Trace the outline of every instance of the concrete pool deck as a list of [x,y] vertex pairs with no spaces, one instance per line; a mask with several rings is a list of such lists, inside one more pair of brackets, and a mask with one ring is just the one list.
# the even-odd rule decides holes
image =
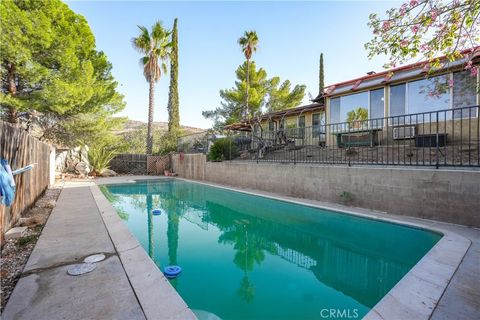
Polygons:
[[[193,314],[120,219],[113,208],[94,183],[71,183],[66,184],[19,281],[2,315],[2,319],[99,319],[195,319]],[[447,234],[441,241],[444,245],[434,247],[395,287],[366,317],[372,319],[476,319],[480,311],[480,230],[428,220],[398,216],[367,210],[302,199],[286,197],[255,190],[240,190],[269,197],[342,211],[377,219],[391,220],[418,227],[439,230]],[[80,262],[86,256],[99,252],[107,254],[107,259],[97,264],[97,269],[88,274],[72,277],[66,275],[66,270],[71,264]],[[161,179],[162,177],[125,176],[98,179],[96,184],[122,183],[146,179]]]

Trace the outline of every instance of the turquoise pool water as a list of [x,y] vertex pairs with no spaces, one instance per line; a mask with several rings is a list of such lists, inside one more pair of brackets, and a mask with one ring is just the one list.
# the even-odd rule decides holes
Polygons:
[[[101,186],[102,190],[130,230],[161,269],[167,265],[180,265],[183,269],[181,276],[170,281],[192,310],[201,318],[217,316],[222,319],[321,319],[334,310],[336,318],[362,318],[434,245],[442,237],[433,232],[356,217],[346,214],[285,202],[185,181],[172,179],[157,181],[139,181],[135,183]],[[163,211],[156,217],[149,212],[158,207]]]

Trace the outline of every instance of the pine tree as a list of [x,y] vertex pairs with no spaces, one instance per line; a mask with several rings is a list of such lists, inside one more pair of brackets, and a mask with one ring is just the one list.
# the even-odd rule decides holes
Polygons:
[[170,73],[169,101],[168,99],[168,111],[169,115],[168,130],[170,134],[176,136],[178,133],[180,127],[179,118],[179,105],[178,82],[178,43],[177,18],[175,18],[172,33],[171,66]]
[[319,72],[319,92],[318,96],[320,97],[323,93],[324,87],[324,72],[323,57],[323,53],[320,54]]

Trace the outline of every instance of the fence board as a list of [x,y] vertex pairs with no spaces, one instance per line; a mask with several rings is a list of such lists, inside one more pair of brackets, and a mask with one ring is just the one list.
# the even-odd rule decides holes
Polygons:
[[48,187],[50,179],[50,155],[53,150],[51,146],[38,140],[31,136],[21,128],[17,128],[7,123],[0,121],[0,158],[7,159],[13,170],[24,167],[32,163],[36,163],[32,170],[15,176],[16,190],[14,202],[11,207],[7,208],[0,204],[0,241],[3,246],[3,234],[14,225],[24,211],[34,204],[37,199]]
[[147,174],[147,154],[118,154],[111,160],[109,165],[111,170],[121,174]]

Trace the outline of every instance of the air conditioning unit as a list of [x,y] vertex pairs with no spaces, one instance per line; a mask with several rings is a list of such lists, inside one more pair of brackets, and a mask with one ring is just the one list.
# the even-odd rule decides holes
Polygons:
[[406,139],[410,139],[415,137],[416,130],[415,126],[401,126],[403,127],[399,127],[393,128],[393,139],[396,140]]

